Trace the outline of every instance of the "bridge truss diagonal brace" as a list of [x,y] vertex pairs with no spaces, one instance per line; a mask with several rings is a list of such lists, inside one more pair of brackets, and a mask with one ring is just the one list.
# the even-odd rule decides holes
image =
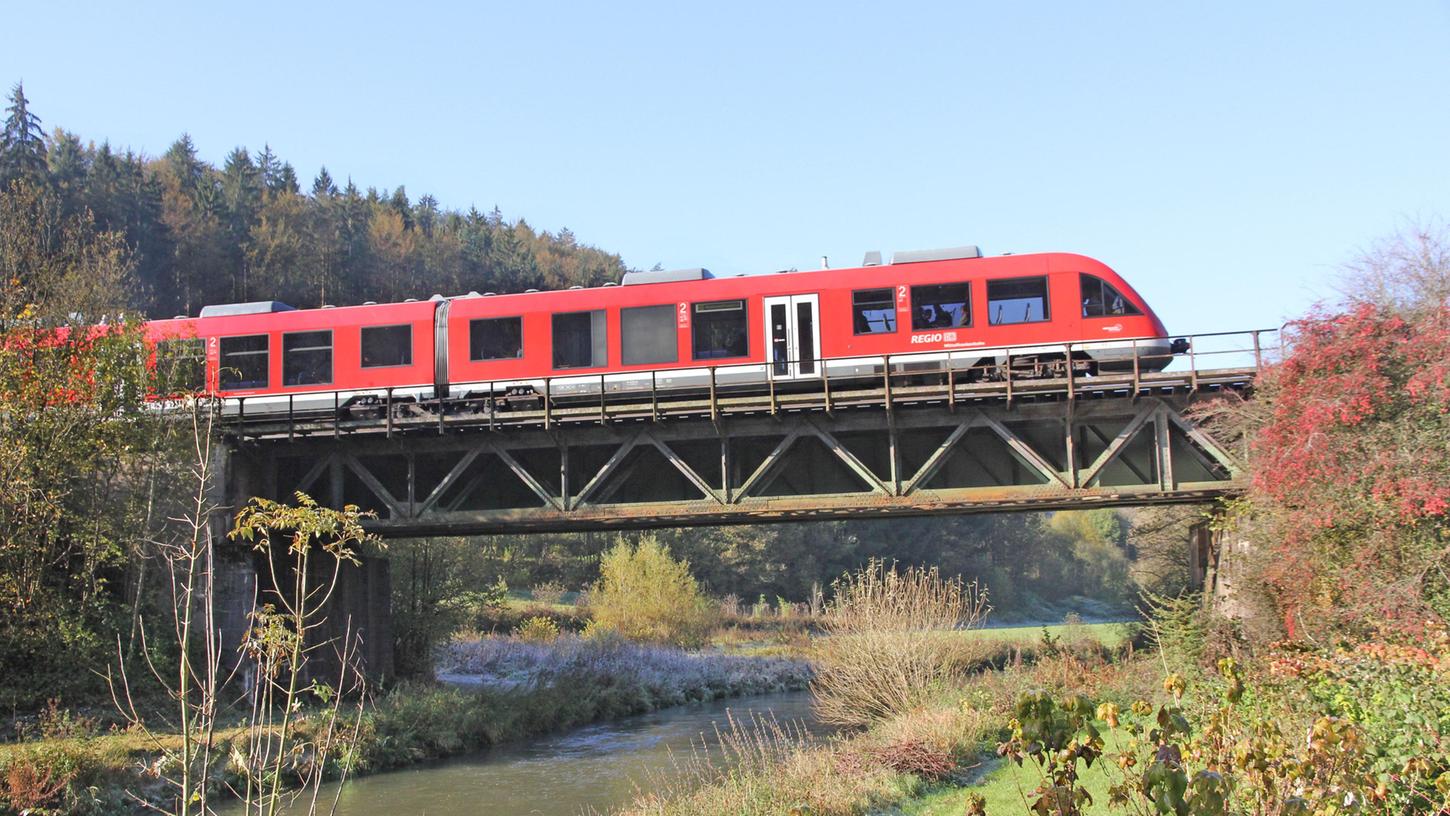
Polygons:
[[336,454],[330,453],[318,458],[314,464],[297,484],[296,492],[307,492],[322,474],[334,465],[336,461]]
[[896,495],[895,491],[878,478],[863,462],[846,448],[836,437],[824,429],[813,419],[807,418],[803,420],[806,429],[823,443],[876,494],[885,495]]
[[801,430],[797,427],[790,429],[776,446],[738,488],[731,497],[732,503],[738,504],[744,500],[756,486],[762,483],[781,461],[784,455],[788,450],[801,435]]
[[410,516],[391,493],[376,477],[373,473],[360,462],[356,456],[349,454],[345,454],[341,456],[343,462],[364,484],[373,493],[383,502],[392,517],[397,518],[406,518]]
[[415,516],[421,516],[431,512],[440,501],[445,493],[453,487],[477,458],[490,447],[486,443],[475,447],[467,452],[454,466],[443,479],[430,493],[416,510]]
[[588,504],[590,500],[606,481],[620,466],[628,455],[641,440],[645,432],[641,430],[631,436],[620,445],[600,469],[580,491],[569,506],[576,507]]
[[505,449],[490,443],[490,452],[494,453],[527,487],[541,499],[544,505],[558,511],[566,510],[563,497],[555,497]]
[[1186,436],[1202,449],[1210,459],[1226,469],[1232,478],[1237,479],[1243,475],[1243,467],[1236,458],[1207,433],[1197,426],[1189,422],[1176,412],[1165,408],[1165,415],[1168,421],[1179,428]]
[[[435,511],[445,494],[455,486],[478,457],[486,453],[495,455],[526,487],[540,499],[542,506],[557,511],[564,509],[561,497],[554,496],[505,449],[490,441],[484,441],[467,451],[464,455],[413,511],[412,518],[419,518]],[[484,480],[476,474],[451,503],[456,504],[465,500]]]
[[1100,476],[1105,468],[1114,462],[1149,421],[1153,419],[1162,406],[1157,400],[1149,400],[1142,403],[1130,421],[1113,439],[1103,451],[1081,476],[1080,483],[1084,487],[1089,486]]
[[712,486],[674,451],[651,431],[642,432],[646,440],[650,443],[697,489],[701,491],[703,497],[713,499],[717,504],[726,505],[724,496]]
[[985,419],[979,410],[973,410],[959,422],[946,439],[934,451],[902,488],[901,495],[911,495],[933,478],[951,455],[957,444],[972,428],[986,425]]
[[1045,459],[1027,443],[996,419],[983,414],[982,418],[985,424],[1004,441],[1023,462],[1046,478],[1048,482],[1062,488],[1071,489],[1071,483]]

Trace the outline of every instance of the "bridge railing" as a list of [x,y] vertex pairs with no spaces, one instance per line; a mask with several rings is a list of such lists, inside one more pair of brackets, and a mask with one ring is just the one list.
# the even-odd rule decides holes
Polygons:
[[[280,411],[274,397],[265,412],[242,396],[219,399],[223,425],[244,436],[271,437],[369,431],[385,432],[476,427],[492,428],[663,419],[667,417],[719,417],[727,415],[874,407],[890,411],[910,404],[1066,399],[1101,393],[1146,393],[1244,387],[1283,354],[1279,328],[1183,335],[1178,339],[1137,339],[945,349],[887,355],[794,359],[712,365],[701,361],[685,370],[681,368],[469,382],[463,395],[422,401],[398,397],[391,388],[364,406],[348,405],[356,391],[310,392],[304,396],[331,395],[333,405],[324,410],[298,411],[293,393]],[[1088,358],[1099,351],[1118,355],[1106,366]],[[520,381],[540,382],[532,394],[517,393]],[[812,374],[794,374],[806,362]]]
[[1281,328],[1236,332],[1214,332],[1185,336],[1189,343],[1187,350],[1173,355],[1165,370],[1174,371],[1231,368],[1250,369],[1256,371],[1281,359],[1283,350]]

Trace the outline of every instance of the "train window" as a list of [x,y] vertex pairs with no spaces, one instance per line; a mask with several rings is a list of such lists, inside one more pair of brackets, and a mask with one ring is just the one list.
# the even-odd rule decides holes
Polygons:
[[333,341],[332,330],[287,333],[283,335],[283,380],[285,386],[295,386],[329,384],[333,379]]
[[852,296],[852,317],[854,333],[858,335],[886,333],[896,332],[896,310],[892,288],[855,291]]
[[692,307],[692,335],[693,355],[696,360],[729,358],[746,356],[748,352],[748,328],[745,301],[740,300],[696,303]]
[[158,392],[165,394],[196,393],[204,391],[206,387],[205,372],[206,356],[204,339],[199,338],[161,340],[155,347],[155,368],[158,384]]
[[267,388],[269,384],[269,338],[266,334],[219,338],[220,362],[220,388],[231,390]]
[[507,317],[505,318],[487,318],[471,320],[469,326],[469,359],[475,362],[479,361],[521,358],[523,355],[521,317]]
[[413,333],[411,325],[398,325],[396,326],[366,327],[361,328],[361,367],[366,368],[402,366],[411,366],[413,352],[412,341]]
[[991,325],[998,325],[1045,321],[1049,319],[1047,281],[1045,276],[987,281],[989,321]]
[[913,330],[937,328],[966,327],[971,326],[970,301],[970,285],[964,282],[935,285],[911,286],[912,322]]
[[668,305],[622,308],[620,312],[620,327],[622,350],[622,364],[627,365],[673,363],[678,361],[678,341],[675,306]]
[[1096,276],[1085,274],[1080,274],[1083,317],[1101,317],[1106,316],[1141,315],[1141,311],[1111,285]]
[[603,367],[607,364],[607,353],[605,323],[605,312],[601,310],[557,314],[553,315],[553,360],[555,369]]

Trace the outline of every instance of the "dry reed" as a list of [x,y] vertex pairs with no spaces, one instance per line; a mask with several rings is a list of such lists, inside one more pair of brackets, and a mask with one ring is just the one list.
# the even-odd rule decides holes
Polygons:
[[827,723],[852,726],[864,725],[909,711],[921,703],[936,685],[951,673],[962,644],[951,633],[980,625],[988,610],[986,590],[974,582],[942,577],[936,568],[904,568],[873,559],[865,567],[834,582],[833,595],[820,622],[824,635],[814,647],[819,669],[811,685],[817,717]]

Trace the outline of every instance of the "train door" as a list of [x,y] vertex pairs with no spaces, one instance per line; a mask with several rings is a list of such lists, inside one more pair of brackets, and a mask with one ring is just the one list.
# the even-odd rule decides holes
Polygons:
[[818,294],[804,294],[764,298],[767,359],[773,379],[801,379],[818,377],[820,372],[820,335],[818,309]]

